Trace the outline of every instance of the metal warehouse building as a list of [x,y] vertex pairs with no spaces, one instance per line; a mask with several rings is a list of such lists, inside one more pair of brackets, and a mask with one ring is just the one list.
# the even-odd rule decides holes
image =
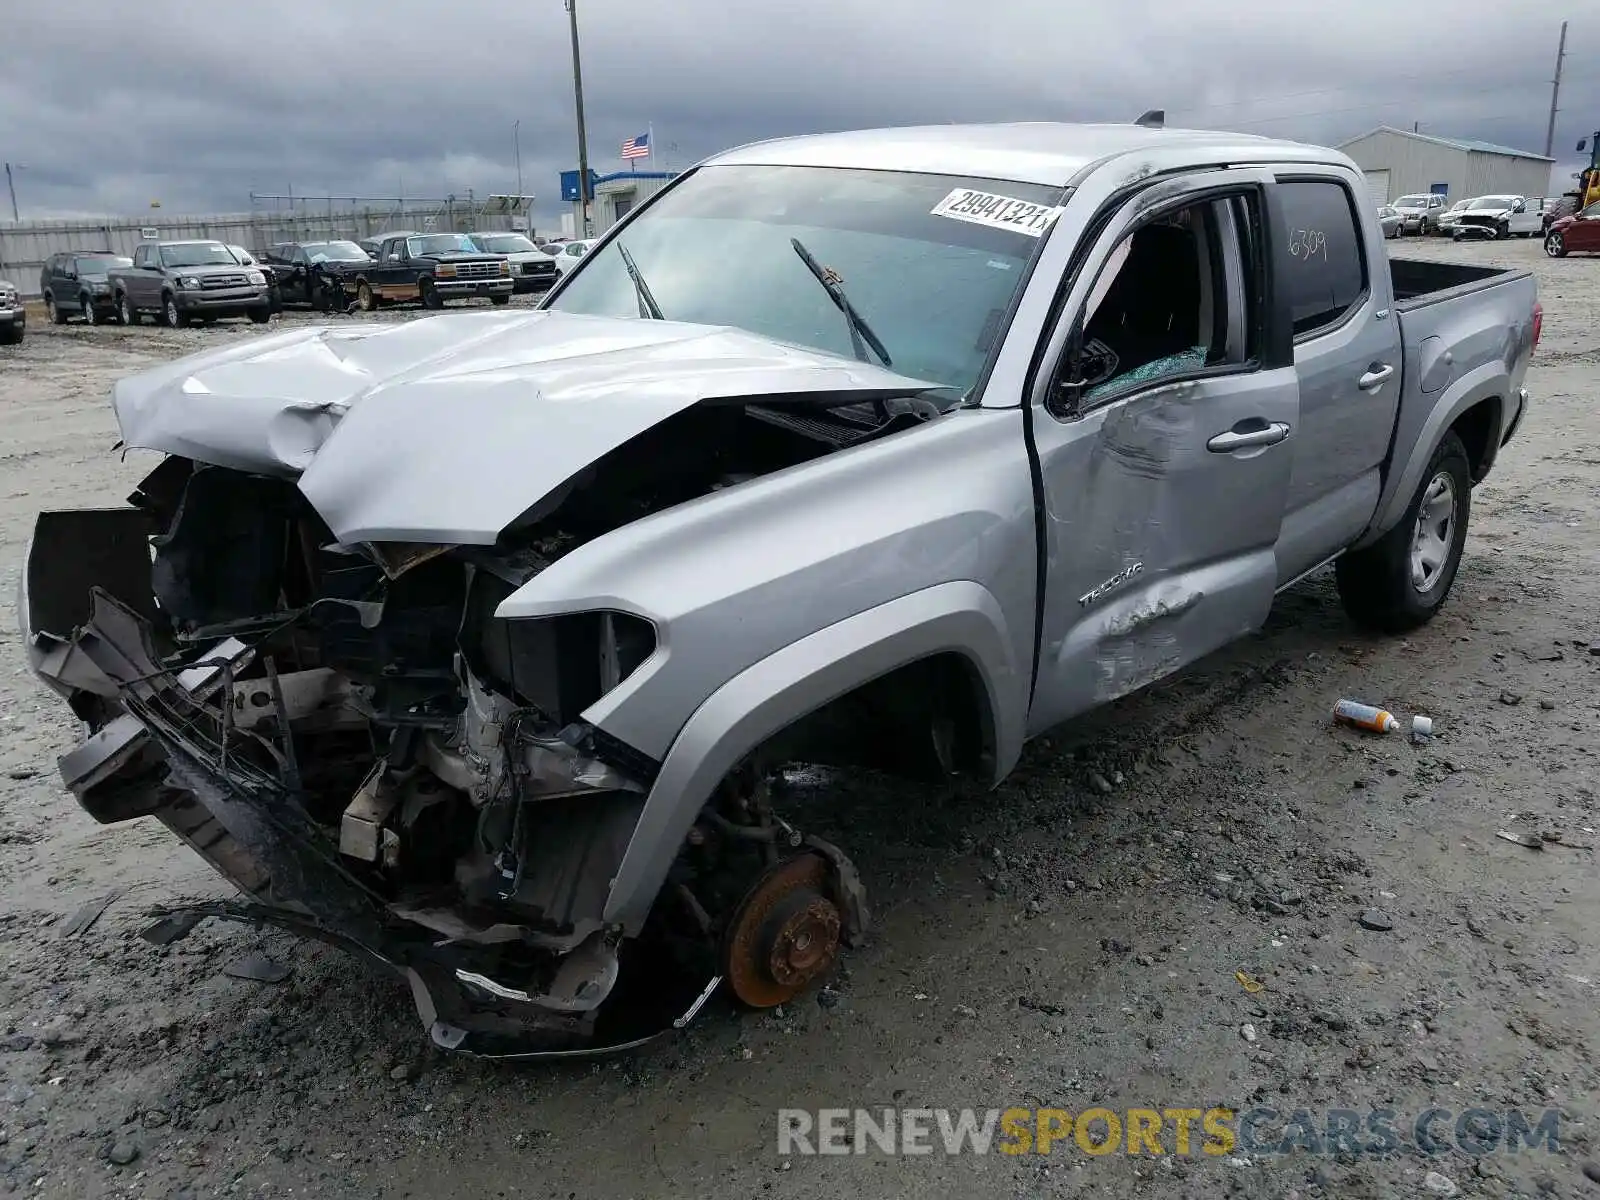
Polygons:
[[[678,171],[624,171],[602,176],[591,170],[591,212],[594,237],[602,235],[634,208],[663,188],[678,175]],[[577,169],[560,173],[562,199],[572,204],[572,217],[563,219],[564,229],[569,224],[581,229],[582,213],[579,198],[579,174]]]
[[1447,138],[1384,127],[1347,141],[1338,147],[1363,170],[1374,204],[1383,204],[1408,194],[1438,192],[1457,200],[1492,194],[1510,194],[1537,198],[1550,193],[1553,159],[1529,152],[1476,140]]

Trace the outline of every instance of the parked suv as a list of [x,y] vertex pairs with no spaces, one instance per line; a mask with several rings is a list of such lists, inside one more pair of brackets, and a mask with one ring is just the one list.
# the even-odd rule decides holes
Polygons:
[[522,233],[513,231],[484,231],[471,234],[471,240],[483,252],[505,256],[510,260],[515,292],[519,294],[548,290],[559,278],[557,266],[553,258]]
[[111,270],[109,280],[120,318],[125,325],[136,325],[143,314],[153,314],[159,324],[182,328],[195,319],[208,322],[219,317],[247,315],[254,323],[267,323],[272,313],[267,277],[257,268],[244,266],[224,242],[204,241],[144,242],[137,249],[129,267]]
[[40,288],[50,320],[55,324],[64,324],[70,315],[80,315],[89,325],[116,318],[116,307],[108,277],[109,270],[131,266],[131,258],[104,251],[75,251],[53,254],[41,269]]
[[1402,233],[1416,232],[1426,236],[1439,230],[1439,220],[1451,203],[1446,195],[1434,193],[1404,195],[1391,204],[1402,216]]

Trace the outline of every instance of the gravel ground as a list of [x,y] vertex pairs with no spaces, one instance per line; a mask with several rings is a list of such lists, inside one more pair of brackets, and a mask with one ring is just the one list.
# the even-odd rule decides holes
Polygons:
[[[59,786],[53,760],[79,738],[68,711],[25,673],[9,598],[36,509],[119,502],[150,462],[115,453],[108,383],[151,362],[258,331],[241,322],[192,331],[34,326],[22,348],[0,350],[4,477],[0,548],[0,1190],[64,1196],[820,1196],[1412,1196],[1600,1196],[1594,1117],[1600,934],[1595,738],[1600,701],[1600,420],[1593,400],[1600,361],[1600,259],[1545,260],[1534,241],[1462,246],[1411,241],[1400,252],[1529,266],[1539,277],[1547,321],[1528,381],[1535,407],[1475,502],[1467,560],[1441,617],[1407,640],[1363,636],[1343,619],[1327,573],[1283,596],[1265,632],[1036,744],[998,792],[942,795],[858,777],[824,780],[830,833],[852,850],[873,898],[879,927],[830,988],[778,1013],[743,1015],[714,1000],[691,1030],[653,1050],[597,1065],[507,1068],[430,1052],[403,988],[334,950],[242,928],[207,926],[165,951],[137,939],[151,905],[223,892],[202,863],[152,821],[98,827]],[[1241,1145],[1228,1155],[1087,1155],[1069,1141],[1042,1155],[780,1157],[777,1109],[888,1106],[1305,1109],[1393,1109],[1400,1129],[1426,1108],[1559,1111],[1560,1148],[1471,1158],[1455,1143],[1432,1157],[1407,1144],[1388,1154],[1272,1153]],[[1433,716],[1438,737],[1426,747],[1334,729],[1327,712],[1341,695]],[[277,985],[228,978],[223,969],[258,950],[291,969]],[[83,904],[116,891],[99,922],[72,937],[65,924]],[[1539,851],[1496,837],[1503,830],[1561,834]]]

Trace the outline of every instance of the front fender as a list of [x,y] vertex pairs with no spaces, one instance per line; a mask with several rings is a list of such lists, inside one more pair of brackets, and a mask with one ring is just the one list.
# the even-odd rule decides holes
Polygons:
[[603,919],[637,934],[691,826],[718,784],[743,758],[781,730],[839,696],[911,662],[944,652],[961,653],[971,664],[985,691],[994,741],[995,783],[1008,773],[1020,755],[1026,721],[1027,665],[1017,663],[1003,612],[993,594],[976,582],[954,581],[919,590],[834,623],[762,659],[727,682],[698,707],[675,738],[663,762],[609,892]]

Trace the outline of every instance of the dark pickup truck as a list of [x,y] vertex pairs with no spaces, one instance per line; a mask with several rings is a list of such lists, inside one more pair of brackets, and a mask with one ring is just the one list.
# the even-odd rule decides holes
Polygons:
[[355,284],[357,304],[364,311],[372,311],[385,302],[420,301],[425,308],[442,308],[446,300],[486,295],[496,306],[508,303],[516,287],[507,256],[481,252],[469,235],[454,233],[425,233],[405,232],[384,234],[373,265],[357,273]]
[[266,264],[274,274],[279,301],[283,305],[304,304],[325,312],[334,308],[342,312],[348,303],[347,295],[362,272],[370,272],[375,265],[373,258],[357,243],[346,240],[278,243],[268,248],[263,257]]
[[131,267],[115,269],[107,274],[119,318],[124,325],[137,325],[144,314],[153,314],[158,324],[182,328],[195,320],[207,322],[225,316],[248,316],[254,323],[265,324],[271,317],[271,296],[266,276],[257,268],[244,266],[223,242],[205,240],[143,243],[136,249]]

